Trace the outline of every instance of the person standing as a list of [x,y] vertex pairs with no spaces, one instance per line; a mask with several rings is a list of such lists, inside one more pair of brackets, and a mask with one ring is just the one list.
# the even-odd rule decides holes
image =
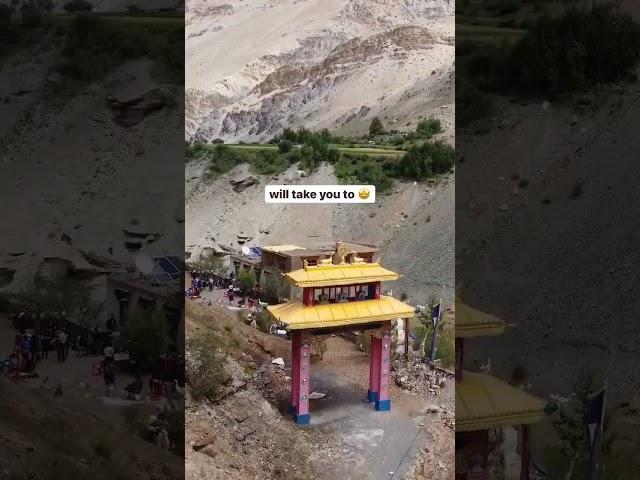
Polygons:
[[31,338],[29,334],[25,333],[22,337],[20,344],[20,352],[22,359],[22,363],[24,366],[23,371],[28,372],[32,371],[32,343]]
[[111,314],[108,319],[107,322],[107,329],[111,332],[115,331],[116,329],[116,320],[114,315],[112,314]]
[[35,331],[31,338],[32,364],[32,370],[35,370],[37,363],[40,359],[41,343],[41,339],[40,335]]
[[66,362],[67,346],[67,340],[68,336],[61,328],[58,332],[57,341],[57,352],[58,362],[62,363]]
[[103,361],[103,378],[105,382],[106,389],[106,396],[110,397],[115,387],[115,362],[113,357],[106,357]]

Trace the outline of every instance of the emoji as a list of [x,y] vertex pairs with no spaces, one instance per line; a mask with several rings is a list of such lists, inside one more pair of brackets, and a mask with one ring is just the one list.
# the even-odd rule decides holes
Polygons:
[[365,200],[370,197],[370,193],[368,189],[367,189],[364,188],[359,190],[358,194],[360,198],[360,199]]

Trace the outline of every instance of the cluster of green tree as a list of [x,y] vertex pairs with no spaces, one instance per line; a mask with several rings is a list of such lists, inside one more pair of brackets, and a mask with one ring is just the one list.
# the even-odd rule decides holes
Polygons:
[[[380,193],[392,188],[394,178],[422,180],[438,175],[446,173],[452,168],[454,160],[454,148],[442,140],[429,141],[434,135],[442,132],[442,127],[439,119],[431,117],[419,122],[415,131],[402,137],[402,143],[410,142],[407,152],[398,160],[393,160],[383,157],[373,158],[367,155],[344,154],[342,159],[335,166],[336,177],[346,182],[356,180],[362,183],[373,184]],[[384,132],[384,126],[380,118],[376,117],[372,121],[369,131]]]
[[270,148],[240,148],[213,141],[216,145],[186,144],[186,159],[207,157],[210,164],[210,177],[214,178],[243,163],[250,164],[254,172],[266,175],[281,173],[292,165],[299,164],[304,171],[314,171],[324,162],[332,164],[337,177],[345,183],[356,182],[375,185],[378,192],[388,191],[393,186],[393,178],[417,180],[422,180],[446,173],[453,167],[454,148],[442,140],[430,141],[432,136],[442,131],[440,120],[432,117],[419,122],[415,131],[408,135],[399,137],[402,143],[409,142],[404,155],[400,159],[357,153],[342,153],[330,143],[337,140],[326,129],[316,132],[302,128],[297,130],[285,129],[282,134],[275,137],[270,143],[277,144],[278,149]]
[[489,115],[491,111],[491,99],[486,95],[495,92],[510,92],[516,94],[540,93],[549,97],[586,90],[598,84],[616,82],[631,77],[640,57],[640,25],[627,13],[623,11],[614,3],[598,3],[592,6],[571,6],[558,15],[551,15],[543,12],[533,21],[526,21],[527,32],[516,42],[502,47],[482,46],[470,40],[457,46],[456,100],[458,124],[464,125],[474,120]]
[[48,32],[52,27],[51,23],[48,20],[48,16],[55,6],[52,0],[33,0],[20,3],[16,2],[11,2],[11,4],[0,3],[0,59],[7,56],[22,48],[25,48],[35,44],[42,40],[44,34]]
[[181,82],[184,78],[184,66],[183,62],[184,36],[182,26],[176,22],[160,22],[140,25],[129,22],[118,22],[85,15],[80,15],[71,21],[62,51],[63,59],[59,68],[60,72],[69,77],[81,81],[94,81],[101,78],[115,67],[128,60],[143,57],[150,57],[165,69],[175,80]]
[[196,143],[186,145],[186,157],[187,161],[194,158],[199,158],[206,157],[209,161],[209,177],[213,179],[229,171],[238,165],[246,163],[252,166],[252,170],[256,173],[264,175],[276,175],[283,172],[292,164],[301,160],[292,152],[286,155],[273,149],[269,149],[243,150],[219,143],[212,147],[204,144]]
[[327,144],[332,143],[341,143],[339,137],[334,137],[327,128],[317,131],[312,131],[304,127],[301,127],[296,130],[289,128],[285,128],[281,134],[275,136],[270,143],[278,144],[284,140],[291,142],[293,144],[306,144],[311,145],[319,143],[323,143]]
[[[184,66],[183,61],[184,39],[183,26],[177,22],[159,22],[134,24],[84,15],[79,15],[67,23],[53,21],[51,13],[55,5],[52,0],[28,0],[21,3],[14,2],[10,5],[0,3],[0,59],[18,50],[40,42],[51,30],[56,34],[52,36],[53,42],[63,42],[62,57],[59,62],[58,70],[66,78],[83,82],[99,80],[115,67],[127,60],[146,56],[151,58],[163,67],[164,71],[180,83],[184,78]],[[89,13],[94,7],[86,0],[71,0],[64,4],[64,9],[69,13]]]
[[377,192],[383,192],[387,191],[393,186],[392,173],[394,163],[384,157],[371,157],[367,155],[361,155],[345,153],[339,161],[335,164],[334,169],[335,174],[338,179],[345,183],[357,182],[363,184],[375,185]]
[[390,134],[392,135],[386,140],[393,145],[401,145],[408,141],[412,141],[422,139],[429,139],[443,131],[440,120],[432,116],[426,119],[420,120],[414,132],[410,132],[403,135],[396,132],[387,132],[381,119],[378,116],[373,118],[369,128],[370,136],[372,137]]

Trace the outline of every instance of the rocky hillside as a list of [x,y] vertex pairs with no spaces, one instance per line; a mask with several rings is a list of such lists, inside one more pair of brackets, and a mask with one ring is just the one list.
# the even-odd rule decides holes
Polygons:
[[514,326],[502,337],[478,339],[469,353],[469,360],[492,358],[495,372],[508,379],[516,365],[525,365],[539,393],[570,393],[577,374],[585,368],[609,377],[609,386],[625,398],[637,394],[639,375],[636,367],[640,351],[637,319],[640,312],[637,302],[630,301],[638,287],[638,220],[640,201],[637,188],[636,153],[640,147],[635,125],[639,122],[640,83],[634,81],[604,88],[584,96],[590,107],[578,115],[571,102],[524,102],[518,106],[502,100],[499,105],[500,116],[491,122],[488,135],[459,134],[457,180],[462,195],[458,197],[456,249],[456,281],[460,281],[465,302],[499,315]]
[[[0,202],[0,210],[5,226],[0,243],[0,293],[22,291],[30,285],[45,258],[61,260],[81,275],[93,276],[100,271],[90,260],[99,257],[109,262],[131,263],[136,252],[158,255],[181,252],[183,213],[182,197],[166,194],[176,190],[173,179],[182,169],[182,122],[180,117],[181,87],[168,81],[153,61],[143,58],[125,63],[95,84],[65,87],[55,67],[60,60],[60,37],[46,37],[38,44],[2,61],[0,85],[0,188],[6,201]],[[165,173],[154,177],[155,183],[144,182],[151,168]],[[24,215],[18,198],[29,198],[29,215]],[[170,137],[175,139],[173,150],[166,147]],[[127,245],[136,241],[135,253]],[[157,209],[148,209],[149,202],[156,205]]]
[[[368,205],[344,204],[265,204],[264,199],[264,183],[333,185],[339,183],[333,172],[333,167],[325,164],[317,171],[303,178],[294,166],[278,177],[253,175],[244,164],[210,183],[203,174],[207,162],[195,160],[186,165],[186,187],[187,191],[185,237],[187,251],[197,257],[202,248],[215,244],[240,249],[241,245],[258,246],[277,244],[295,244],[312,247],[319,244],[331,244],[337,240],[352,241],[379,246],[381,260],[386,266],[401,273],[403,277],[387,286],[398,292],[406,291],[412,302],[425,303],[431,294],[453,302],[454,241],[455,177],[451,175],[433,183],[397,182],[394,190],[387,195],[380,195],[375,204]],[[240,192],[235,191],[231,182],[251,177],[254,184]]]
[[17,479],[36,478],[46,480],[66,478],[91,478],[98,480],[117,478],[135,478],[147,480],[177,480],[184,477],[183,460],[178,456],[166,452],[128,432],[108,415],[98,416],[95,411],[85,407],[86,401],[71,401],[68,394],[61,398],[54,398],[55,383],[35,380],[39,385],[16,385],[3,376],[0,380],[0,394],[2,398],[2,409],[0,413],[0,479]]
[[[425,116],[445,105],[453,105],[453,20],[454,2],[450,0],[381,0],[373,1],[351,0],[262,0],[254,2],[195,0],[188,4],[186,14],[186,139],[207,142],[219,137],[227,141],[261,140],[272,136],[284,127],[303,126],[362,133],[376,114],[384,119],[390,129],[404,130],[421,115]],[[453,111],[450,107],[444,122],[450,132],[453,128]]]

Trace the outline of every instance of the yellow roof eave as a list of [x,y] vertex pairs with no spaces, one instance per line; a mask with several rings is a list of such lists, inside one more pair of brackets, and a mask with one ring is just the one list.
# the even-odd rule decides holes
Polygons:
[[494,377],[482,374],[464,371],[462,381],[457,381],[455,386],[456,404],[456,432],[483,430],[508,426],[524,425],[541,422],[545,417],[545,401],[510,385]]
[[398,274],[382,267],[376,263],[357,263],[355,264],[319,265],[300,269],[287,273],[285,276],[288,282],[298,287],[325,287],[397,280],[399,276]]
[[505,322],[496,316],[478,310],[458,301],[455,307],[455,336],[460,338],[503,335],[505,328]]
[[290,330],[330,328],[380,322],[403,318],[410,318],[415,316],[415,308],[392,297],[382,296],[379,300],[363,300],[344,303],[334,303],[310,306],[306,306],[301,302],[290,302],[282,304],[268,306],[267,311],[276,321],[285,323]]

